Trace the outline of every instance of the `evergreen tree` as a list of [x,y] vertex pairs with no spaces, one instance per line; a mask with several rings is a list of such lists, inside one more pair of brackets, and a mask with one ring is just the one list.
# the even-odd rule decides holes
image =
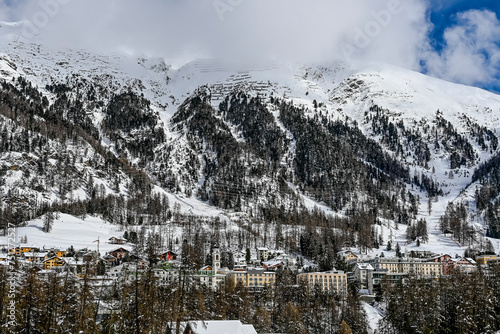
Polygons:
[[47,212],[44,217],[43,222],[43,226],[42,230],[46,233],[49,233],[52,229],[54,221],[54,213],[52,212]]
[[400,248],[399,243],[397,243],[395,249],[396,257],[400,257],[398,258],[402,257],[402,254]]

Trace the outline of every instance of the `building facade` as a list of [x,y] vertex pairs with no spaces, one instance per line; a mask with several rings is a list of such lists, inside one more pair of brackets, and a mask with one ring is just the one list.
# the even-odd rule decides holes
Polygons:
[[323,291],[333,291],[342,296],[345,296],[347,292],[347,274],[342,271],[332,270],[334,271],[324,272],[302,273],[297,275],[297,283],[303,282],[307,283],[310,287],[314,287],[315,285],[319,285]]
[[244,287],[255,287],[274,286],[276,279],[276,273],[274,272],[256,269],[245,271],[232,271],[228,273],[227,278],[232,280],[235,285],[241,282]]
[[443,275],[443,267],[442,263],[436,262],[430,262],[424,259],[406,258],[377,258],[372,264],[375,270],[383,271],[387,271],[389,273],[405,273],[416,276],[421,277],[439,277]]

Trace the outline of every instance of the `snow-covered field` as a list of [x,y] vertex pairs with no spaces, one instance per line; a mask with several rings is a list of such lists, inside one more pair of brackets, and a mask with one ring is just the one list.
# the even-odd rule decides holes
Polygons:
[[377,328],[378,328],[378,324],[382,317],[381,313],[374,307],[367,303],[363,302],[363,307],[367,315],[370,329],[372,330],[371,333],[374,333]]
[[[15,228],[17,241],[22,237],[27,237],[27,243],[22,246],[30,246],[42,248],[55,248],[66,249],[71,246],[77,249],[87,248],[90,250],[97,250],[98,243],[95,241],[99,239],[99,247],[101,253],[115,249],[122,246],[128,249],[132,249],[132,245],[128,244],[120,246],[108,243],[108,239],[112,237],[122,237],[124,232],[119,226],[109,224],[99,218],[93,217],[88,217],[84,220],[65,214],[60,214],[58,219],[55,220],[51,232],[47,233],[42,231],[43,223],[43,219],[37,219],[30,221],[26,227]],[[7,245],[8,243],[7,237],[0,237],[0,244]]]

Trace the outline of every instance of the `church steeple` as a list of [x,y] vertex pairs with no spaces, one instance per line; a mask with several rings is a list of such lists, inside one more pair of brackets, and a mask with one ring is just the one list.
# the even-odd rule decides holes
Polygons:
[[214,247],[213,249],[212,256],[212,266],[215,273],[219,270],[221,266],[220,261],[220,250],[218,247]]

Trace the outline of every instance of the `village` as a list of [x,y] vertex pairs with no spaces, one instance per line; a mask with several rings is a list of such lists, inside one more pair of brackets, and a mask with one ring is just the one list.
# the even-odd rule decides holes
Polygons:
[[341,261],[344,271],[334,269],[318,273],[316,264],[309,262],[305,265],[303,257],[290,255],[281,250],[274,250],[262,247],[251,250],[232,252],[232,260],[231,269],[221,266],[221,250],[216,246],[212,248],[210,256],[212,262],[198,269],[188,268],[183,264],[181,255],[171,250],[158,251],[154,260],[134,254],[127,240],[119,237],[111,237],[106,242],[117,247],[102,254],[97,250],[81,249],[75,250],[72,246],[65,250],[54,248],[40,248],[20,245],[14,248],[0,247],[0,265],[23,269],[34,269],[40,277],[49,277],[53,274],[70,273],[100,285],[110,285],[119,280],[134,281],[150,270],[158,285],[165,285],[178,279],[181,274],[192,282],[217,290],[227,284],[239,285],[255,291],[278,284],[277,271],[281,269],[288,269],[297,273],[297,284],[303,283],[311,287],[318,286],[324,291],[328,291],[342,298],[346,296],[349,284],[354,283],[365,301],[372,302],[378,289],[383,284],[404,284],[412,277],[426,279],[437,279],[457,272],[469,274],[480,270],[487,273],[490,267],[499,263],[500,259],[495,255],[481,255],[474,259],[443,254],[437,254],[427,251],[414,251],[403,253],[396,257],[386,257],[382,254],[372,257],[347,249],[337,253],[337,261]]

